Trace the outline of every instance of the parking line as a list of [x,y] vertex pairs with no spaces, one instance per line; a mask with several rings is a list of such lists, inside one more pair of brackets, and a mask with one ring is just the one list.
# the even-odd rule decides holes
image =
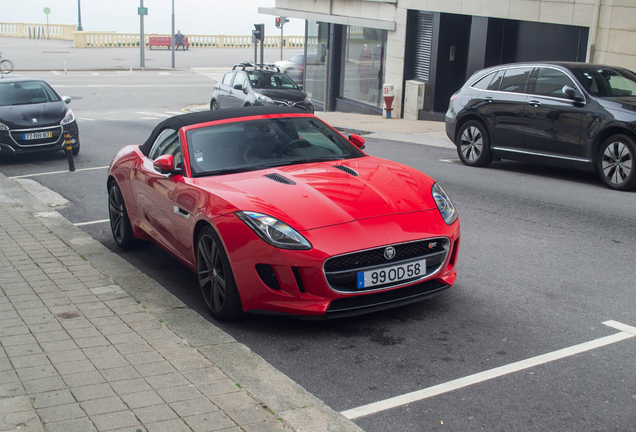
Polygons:
[[461,161],[458,159],[440,159],[439,161],[447,163],[455,163]]
[[[8,177],[11,179],[15,179],[32,177],[46,175],[58,174],[69,173],[68,169],[63,171],[47,172],[42,173],[38,173],[16,176]],[[76,172],[103,169],[107,169],[110,167],[108,166],[100,166],[102,167],[98,167],[86,168],[76,169]]]
[[478,373],[427,388],[355,408],[340,412],[348,419],[355,419],[401,406],[486,381],[492,379],[578,354],[601,347],[622,341],[636,336],[636,328],[613,321],[607,321],[602,324],[621,330],[621,332],[566,348]]
[[105,219],[103,220],[99,220],[86,222],[74,223],[75,226],[81,226],[97,224],[109,222],[111,221],[109,219]]

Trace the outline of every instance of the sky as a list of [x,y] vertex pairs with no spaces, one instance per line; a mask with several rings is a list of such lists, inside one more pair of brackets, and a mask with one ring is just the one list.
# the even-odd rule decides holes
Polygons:
[[[175,10],[175,25],[184,35],[251,35],[254,23],[265,23],[265,35],[280,35],[280,29],[275,28],[275,16],[258,14],[258,7],[275,7],[275,0],[174,0]],[[137,10],[142,0],[79,0],[81,5],[81,18],[82,26],[85,31],[115,31],[119,33],[140,33],[140,21]],[[77,10],[78,2],[74,0],[2,0],[0,22],[46,23],[46,16],[43,11],[45,7],[50,7],[49,24],[77,24]],[[144,29],[146,33],[155,33],[170,34],[171,28],[172,0],[143,0],[143,5],[148,8],[148,14],[144,19]],[[304,36],[304,20],[291,19],[284,27],[284,34],[292,36]]]

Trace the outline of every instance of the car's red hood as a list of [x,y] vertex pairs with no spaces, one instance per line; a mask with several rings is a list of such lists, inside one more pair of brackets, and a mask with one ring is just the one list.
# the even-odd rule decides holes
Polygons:
[[[355,220],[400,213],[437,209],[431,194],[433,180],[415,169],[393,162],[372,157],[364,157],[356,159],[295,165],[265,170],[228,175],[194,179],[193,183],[209,191],[227,202],[218,204],[225,207],[227,212],[240,210],[260,212],[280,219],[298,230],[306,230],[349,222]],[[263,176],[276,173],[283,176],[296,184],[285,184]],[[353,169],[360,174],[355,176],[333,166],[343,165]]]

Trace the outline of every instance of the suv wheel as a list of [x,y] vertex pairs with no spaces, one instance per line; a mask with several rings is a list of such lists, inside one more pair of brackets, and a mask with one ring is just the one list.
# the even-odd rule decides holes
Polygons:
[[606,185],[612,189],[624,191],[636,188],[636,176],[634,162],[636,154],[636,142],[629,136],[622,134],[618,134],[610,137],[604,142],[599,151],[597,159],[597,167],[599,175]]
[[490,143],[487,131],[483,124],[475,120],[471,120],[462,125],[456,139],[457,153],[463,163],[469,166],[484,167],[491,163],[494,158],[490,149]]

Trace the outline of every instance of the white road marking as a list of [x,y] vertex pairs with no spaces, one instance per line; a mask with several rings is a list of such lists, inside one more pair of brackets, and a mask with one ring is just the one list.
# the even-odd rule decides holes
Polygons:
[[96,119],[84,118],[77,117],[78,120],[87,121],[93,121]]
[[52,74],[56,75],[60,75],[62,74],[58,71],[50,71]]
[[99,72],[92,72],[92,75],[99,75]]
[[170,72],[159,72],[159,75],[170,75]]
[[147,116],[162,117],[166,118],[174,116],[170,114],[151,112],[137,112],[137,114],[145,115]]
[[140,120],[156,120],[159,118],[155,117],[141,117]]
[[184,114],[184,112],[178,111],[179,112],[175,111],[165,111],[165,113],[175,115],[179,115]]
[[[69,173],[68,169],[63,171],[47,172],[30,174],[8,177],[11,179],[16,179],[32,177],[45,175],[60,174]],[[104,169],[108,169],[110,167],[108,166],[102,166],[100,167],[96,167],[76,169],[76,172],[85,171]]]
[[105,219],[103,220],[99,220],[86,222],[74,223],[75,226],[81,226],[97,224],[110,222],[110,220],[109,219]]
[[460,162],[460,160],[458,159],[440,159],[439,161],[447,163],[453,163]]
[[355,408],[340,412],[348,419],[354,419],[394,408],[469,386],[492,379],[578,354],[601,347],[622,341],[636,336],[636,328],[612,321],[607,321],[602,324],[621,330],[621,332],[566,348],[478,373],[427,388]]

